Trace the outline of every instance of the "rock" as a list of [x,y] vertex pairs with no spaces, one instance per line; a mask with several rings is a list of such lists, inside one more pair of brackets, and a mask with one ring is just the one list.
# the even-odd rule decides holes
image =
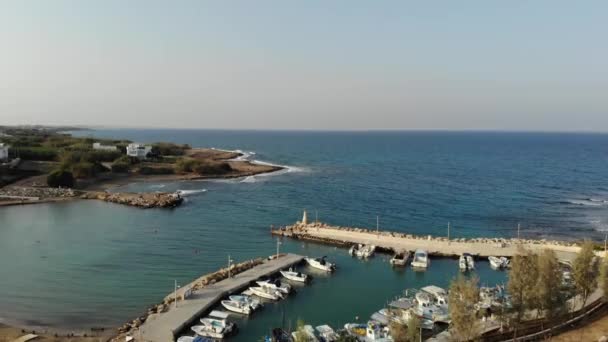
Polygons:
[[603,336],[598,339],[598,342],[608,342],[608,336],[604,336],[606,335]]

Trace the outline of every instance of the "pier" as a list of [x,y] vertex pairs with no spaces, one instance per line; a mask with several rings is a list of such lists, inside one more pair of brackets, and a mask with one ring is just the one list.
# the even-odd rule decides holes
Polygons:
[[167,298],[177,297],[182,299],[170,304],[168,311],[150,314],[137,330],[132,332],[136,340],[150,342],[160,342],[175,341],[177,334],[197,321],[206,312],[219,303],[219,301],[228,295],[242,291],[253,282],[261,277],[270,275],[282,269],[288,268],[299,263],[303,260],[303,256],[292,254],[282,254],[277,258],[261,260],[252,267],[231,277],[214,282],[195,290],[192,289],[197,280],[174,293],[169,294]]
[[[580,248],[576,243],[570,242],[523,239],[493,238],[449,239],[445,237],[438,237],[429,235],[423,236],[418,236],[401,232],[384,231],[360,228],[332,226],[327,224],[318,222],[310,223],[306,222],[306,215],[302,221],[290,226],[281,227],[276,229],[271,228],[271,234],[281,236],[344,247],[348,247],[354,244],[369,244],[374,245],[382,250],[399,251],[405,250],[412,251],[419,249],[425,250],[432,256],[456,257],[464,253],[469,253],[478,257],[499,256],[513,257],[520,247],[534,251],[539,251],[545,249],[551,249],[555,251],[559,259],[568,261],[573,259]],[[603,256],[603,252],[597,254]]]

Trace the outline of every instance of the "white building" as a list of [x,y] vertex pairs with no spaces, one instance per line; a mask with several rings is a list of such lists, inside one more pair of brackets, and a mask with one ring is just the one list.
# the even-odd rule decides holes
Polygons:
[[94,143],[93,144],[93,149],[97,150],[116,151],[117,149],[117,147],[116,146],[108,145],[104,145],[98,142]]
[[4,144],[5,143],[0,143],[0,160],[8,160],[9,158],[9,146]]
[[127,156],[136,157],[140,159],[145,159],[150,152],[151,152],[152,148],[150,145],[145,145],[137,143],[132,143],[127,146],[126,151]]

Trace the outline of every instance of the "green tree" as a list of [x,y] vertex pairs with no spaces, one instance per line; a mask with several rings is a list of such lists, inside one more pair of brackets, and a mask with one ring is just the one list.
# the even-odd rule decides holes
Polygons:
[[298,320],[297,323],[297,328],[295,334],[294,342],[311,342],[314,340],[313,339],[309,337],[305,330],[305,322],[302,320]]
[[558,260],[554,251],[546,248],[537,258],[538,266],[537,265],[538,272],[537,281],[535,287],[535,292],[536,298],[534,301],[539,316],[542,316],[549,323],[554,322],[555,318],[561,315],[564,311],[566,300],[562,287],[562,274]]
[[47,177],[47,182],[48,186],[53,187],[65,187],[70,188],[74,186],[74,178],[71,172],[66,170],[60,169],[51,172]]
[[538,271],[538,264],[536,260],[537,256],[529,251],[525,250],[520,247],[511,262],[511,268],[507,285],[507,290],[511,297],[511,306],[510,310],[513,315],[511,322],[514,326],[514,337],[517,337],[517,330],[525,315],[526,310],[535,308],[537,298],[534,285],[537,281]]
[[408,321],[407,324],[407,337],[408,341],[413,342],[417,342],[420,340],[421,336],[421,321],[419,317],[415,315],[412,315]]
[[584,241],[580,250],[572,265],[572,273],[575,286],[576,292],[580,297],[584,306],[590,294],[597,284],[597,273],[594,250],[594,244],[590,241]]
[[478,278],[474,277],[469,279],[460,274],[456,279],[451,281],[449,292],[449,311],[451,319],[449,330],[452,337],[457,341],[469,341],[478,337],[480,333],[479,325],[477,325],[476,308],[475,306],[479,300]]
[[605,255],[600,265],[598,284],[602,290],[603,292],[603,296],[605,301],[608,301],[608,257],[606,256]]

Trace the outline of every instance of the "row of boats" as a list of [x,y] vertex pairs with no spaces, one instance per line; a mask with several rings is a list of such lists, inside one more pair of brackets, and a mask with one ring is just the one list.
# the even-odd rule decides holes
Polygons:
[[[250,315],[255,311],[263,307],[263,300],[277,301],[286,298],[293,290],[292,285],[279,279],[261,279],[256,281],[254,286],[250,286],[247,290],[240,294],[236,295],[229,295],[228,298],[220,301],[221,306],[228,311],[243,315]],[[178,342],[201,342],[212,341],[215,339],[222,339],[236,332],[236,323],[228,321],[228,312],[214,310],[206,317],[200,319],[200,323],[191,327],[191,329],[197,336],[183,336],[178,339]],[[332,272],[336,269],[336,265],[326,260],[326,256],[319,258],[305,258],[306,263],[313,268],[327,272]],[[306,283],[312,279],[308,274],[302,273],[291,268],[287,270],[280,270],[281,277],[291,282]]]

